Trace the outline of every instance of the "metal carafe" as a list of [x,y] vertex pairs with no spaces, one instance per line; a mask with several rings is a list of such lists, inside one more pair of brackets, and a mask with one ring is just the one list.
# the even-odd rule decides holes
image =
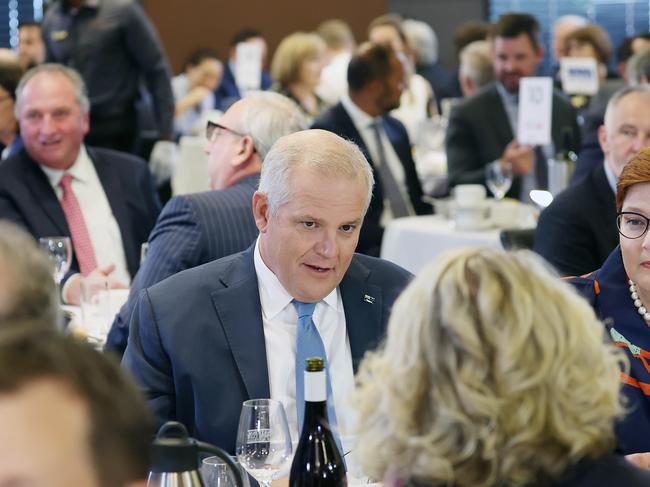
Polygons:
[[226,463],[233,472],[237,487],[244,487],[240,470],[226,452],[216,446],[190,438],[184,425],[178,422],[171,421],[164,424],[160,429],[152,446],[152,466],[148,478],[148,487],[205,487],[199,471],[199,452],[203,452],[218,456]]

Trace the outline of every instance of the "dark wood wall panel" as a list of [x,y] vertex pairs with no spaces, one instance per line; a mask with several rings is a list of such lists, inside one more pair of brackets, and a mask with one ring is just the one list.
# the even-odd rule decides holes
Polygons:
[[354,31],[358,41],[365,39],[367,25],[373,18],[386,12],[386,0],[233,0],[227,1],[205,0],[148,0],[143,3],[148,13],[159,32],[175,73],[180,71],[186,59],[194,49],[205,46],[218,49],[223,58],[227,56],[229,41],[233,34],[244,27],[253,27],[261,31],[267,39],[271,52],[282,38],[293,31],[314,29],[321,21],[330,18],[341,18],[347,21]]

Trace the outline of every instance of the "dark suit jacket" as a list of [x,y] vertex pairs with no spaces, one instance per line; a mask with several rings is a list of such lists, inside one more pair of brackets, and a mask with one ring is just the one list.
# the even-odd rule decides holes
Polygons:
[[[128,269],[131,276],[135,275],[139,266],[141,244],[146,241],[160,210],[160,205],[150,173],[144,161],[131,155],[111,150],[87,147],[87,151],[94,166],[120,230]],[[38,164],[29,156],[24,149],[0,164],[0,217],[13,221],[22,226],[36,238],[47,236],[71,236],[62,208],[47,177]],[[70,270],[78,272],[78,264],[75,255]]]
[[416,72],[427,80],[432,87],[438,107],[438,112],[441,113],[440,100],[448,98],[457,98],[462,96],[457,73],[450,71],[446,69],[438,63],[432,64],[418,64],[416,67]]
[[[122,363],[135,377],[146,394],[150,406],[160,421],[175,420],[184,423],[193,437],[213,443],[233,453],[235,445],[237,428],[242,400],[270,397],[266,351],[257,278],[254,266],[254,246],[246,251],[179,273],[143,291],[132,316],[128,345]],[[383,336],[393,302],[409,281],[411,274],[391,263],[356,253],[339,287],[345,311],[347,330],[355,372],[364,353],[375,346]]]
[[114,350],[122,354],[127,344],[129,320],[141,290],[151,286],[173,274],[244,250],[250,246],[258,234],[252,212],[252,196],[258,185],[259,175],[254,175],[243,179],[233,186],[222,190],[183,195],[172,198],[165,206],[151,234],[146,258],[131,285],[128,301],[116,317],[107,339],[106,347]]
[[[456,105],[451,112],[445,142],[450,186],[475,183],[485,184],[485,166],[500,157],[508,144],[514,137],[504,106],[494,83],[480,92]],[[580,134],[576,119],[576,113],[569,103],[556,92],[553,97],[552,114],[552,139],[557,151],[563,146],[563,130],[570,127],[573,135],[570,150],[577,151],[580,146]],[[508,196],[519,198],[521,187],[520,177],[515,177]]]
[[536,230],[534,250],[555,266],[562,275],[578,276],[598,269],[617,245],[619,240],[616,222],[616,213],[615,196],[607,180],[602,161],[584,180],[560,193],[546,209],[541,213]]
[[[215,108],[224,112],[235,102],[242,98],[235,79],[234,74],[228,61],[224,62],[224,73],[220,84],[215,91]],[[268,72],[262,71],[260,88],[263,90],[268,90],[272,83],[271,77]]]
[[[312,128],[327,130],[353,142],[358,145],[372,167],[375,180],[372,199],[362,227],[357,251],[365,254],[378,256],[381,244],[383,229],[380,225],[380,219],[384,209],[384,202],[383,187],[380,176],[375,167],[367,148],[355,126],[352,120],[341,103],[338,104],[321,114],[313,123]],[[417,174],[411,152],[411,147],[405,127],[396,119],[390,116],[383,116],[383,125],[389,139],[404,168],[406,183],[411,203],[417,214],[425,214],[433,212],[431,206],[422,201],[422,189]]]

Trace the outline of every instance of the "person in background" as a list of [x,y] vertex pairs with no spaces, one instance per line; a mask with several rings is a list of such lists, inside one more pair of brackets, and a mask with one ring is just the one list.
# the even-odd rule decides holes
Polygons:
[[410,279],[410,274],[389,262],[354,253],[365,212],[370,202],[373,182],[372,169],[356,145],[324,130],[307,130],[279,138],[263,161],[259,187],[253,197],[253,213],[260,235],[255,244],[246,251],[179,273],[143,291],[132,314],[128,344],[122,363],[141,385],[159,421],[173,419],[183,422],[196,438],[214,443],[230,452],[234,451],[242,400],[263,397],[280,400],[284,405],[293,439],[297,439],[302,398],[302,355],[315,348],[328,365],[332,394],[328,400],[329,418],[335,418],[340,436],[354,432],[354,420],[347,401],[354,384],[354,371],[363,354],[381,339],[392,303]]
[[650,373],[646,366],[650,348],[650,313],[646,307],[650,300],[650,274],[648,250],[650,241],[648,226],[650,214],[650,148],[641,149],[624,167],[618,179],[616,193],[617,225],[619,233],[619,246],[614,249],[601,268],[585,276],[572,278],[570,282],[586,297],[605,326],[613,342],[627,354],[632,368],[623,370],[621,375],[622,391],[626,399],[626,415],[617,426],[618,447],[625,453],[650,452]]
[[356,47],[354,36],[348,24],[341,19],[330,19],[322,22],[315,31],[323,40],[326,45],[328,62],[322,70],[319,84],[315,90],[317,95],[328,105],[335,105],[347,91],[347,68],[351,57]]
[[306,116],[312,120],[318,116],[325,107],[325,102],[317,95],[316,90],[320,82],[322,70],[326,63],[326,44],[316,33],[296,32],[284,38],[277,47],[271,63],[271,73],[274,83],[270,89],[290,98],[300,106]]
[[23,322],[42,323],[48,326],[57,328],[60,323],[60,311],[58,291],[53,278],[53,266],[28,233],[16,225],[6,220],[0,220],[0,330],[14,322]]
[[22,76],[24,71],[16,55],[10,50],[0,51],[0,145],[2,148],[0,155],[0,160],[3,160],[19,151],[24,146],[19,132],[19,128],[15,113],[16,89]]
[[252,92],[229,108],[217,124],[208,122],[205,149],[208,159],[211,191],[173,197],[165,206],[150,235],[147,254],[131,286],[128,300],[116,317],[107,338],[106,347],[122,355],[127,344],[129,320],[141,291],[178,272],[245,250],[253,243],[258,234],[251,207],[253,194],[257,188],[263,159],[278,138],[308,128],[308,123],[297,105],[282,95],[271,92]]
[[627,78],[631,86],[637,86],[643,84],[650,84],[650,49],[646,49],[646,50],[632,56],[627,64]]
[[[508,196],[528,202],[530,190],[547,188],[547,160],[560,150],[577,150],[580,145],[580,135],[575,111],[559,92],[553,92],[551,114],[551,144],[533,147],[520,142],[517,137],[519,101],[519,86],[521,78],[534,75],[544,53],[539,37],[539,24],[535,18],[527,14],[509,13],[501,16],[494,25],[491,34],[492,58],[496,82],[473,97],[462,101],[451,110],[445,144],[448,163],[449,185],[453,187],[459,184],[485,184],[486,167],[491,163],[511,167],[514,177]],[[567,131],[570,139],[565,142]]]
[[454,31],[454,45],[457,55],[460,55],[460,52],[464,47],[473,42],[481,40],[488,40],[491,28],[491,24],[484,21],[470,20],[459,25]]
[[431,26],[425,22],[409,19],[405,19],[402,25],[408,44],[415,58],[415,72],[423,77],[430,83],[437,102],[437,112],[441,113],[440,99],[455,98],[460,96],[458,80],[454,73],[447,70],[439,63],[438,37]]
[[594,24],[592,24],[577,29],[573,31],[565,37],[565,46],[564,50],[567,57],[593,58],[597,63],[599,80],[605,80],[608,76],[608,64],[612,55],[613,50],[611,42],[607,33],[604,29]]
[[650,472],[637,467],[615,452],[614,421],[626,411],[619,393],[619,374],[629,366],[622,351],[607,341],[592,308],[566,283],[561,282],[534,254],[526,251],[511,253],[489,249],[464,249],[446,253],[421,271],[396,302],[391,313],[386,341],[378,351],[367,353],[359,369],[356,402],[360,433],[355,451],[369,477],[391,487],[402,485],[472,487],[515,486],[577,487],[646,486],[650,481]]
[[600,145],[604,154],[603,158],[594,163],[590,173],[579,183],[568,188],[555,197],[549,206],[542,211],[536,228],[534,250],[554,265],[561,275],[583,275],[599,268],[618,244],[619,236],[615,223],[616,219],[616,182],[626,164],[641,148],[650,146],[650,86],[626,87],[613,95],[608,104],[604,124],[598,131]]
[[204,127],[197,126],[204,121],[208,112],[214,109],[214,92],[219,85],[223,74],[223,66],[215,50],[203,48],[194,52],[186,64],[184,73],[180,74],[172,79],[172,85],[175,101],[175,115],[174,126],[176,135],[194,135]]
[[402,25],[403,21],[399,15],[393,14],[387,14],[373,20],[368,29],[368,38],[371,43],[386,45],[393,49],[404,66],[404,74],[405,86],[401,94],[399,106],[392,110],[392,115],[403,123],[407,130],[411,140],[418,140],[420,123],[437,113],[436,95],[428,81],[423,77],[415,72],[415,57],[409,45]]
[[373,189],[373,197],[365,217],[359,240],[357,252],[375,256],[379,255],[384,226],[392,219],[417,214],[426,214],[432,211],[431,206],[422,201],[422,190],[412,155],[410,139],[402,123],[390,115],[391,111],[399,105],[404,82],[404,67],[390,45],[365,43],[359,48],[351,60],[348,69],[348,94],[338,104],[324,112],[314,123],[312,127],[328,130],[357,144],[370,163],[375,175],[375,185]]
[[460,53],[459,78],[462,94],[466,98],[472,96],[488,85],[495,81],[495,76],[490,50],[490,45],[488,41],[474,41],[463,48]]
[[16,50],[21,66],[25,71],[44,62],[45,54],[45,45],[43,41],[41,23],[32,21],[33,22],[22,22],[19,24],[18,37],[18,42]]
[[140,393],[130,379],[109,357],[74,339],[51,330],[16,324],[0,331],[0,485],[4,486],[93,487],[145,487],[150,463],[149,453],[153,430],[150,414]]
[[627,71],[627,63],[633,56],[644,52],[650,48],[650,32],[647,32],[624,38],[616,50],[617,66],[617,71],[620,77],[629,82]]
[[74,252],[71,271],[62,289],[64,302],[78,305],[82,276],[100,275],[111,279],[113,287],[125,287],[139,267],[141,244],[146,241],[160,210],[151,175],[144,161],[130,155],[110,150],[87,147],[82,141],[89,128],[89,102],[83,81],[76,71],[58,64],[41,64],[24,75],[17,89],[16,113],[20,124],[24,148],[0,164],[0,218],[10,219],[28,230],[35,239],[47,236],[71,236]]
[[568,55],[567,50],[566,38],[573,32],[578,29],[588,25],[588,20],[584,17],[571,14],[571,15],[562,15],[553,22],[552,31],[552,53],[554,64],[554,71],[559,70],[559,63],[562,58]]
[[171,71],[162,45],[154,26],[138,1],[55,0],[51,3],[44,16],[42,26],[46,52],[46,61],[64,64],[77,70],[86,84],[90,101],[90,129],[85,141],[90,145],[133,153],[139,133],[136,106],[143,80],[151,97],[159,140],[170,145],[173,136],[174,101],[171,85]]
[[[270,74],[264,69],[267,53],[267,44],[261,33],[255,29],[245,28],[236,33],[231,40],[228,62],[224,65],[224,71],[221,83],[215,92],[215,108],[220,111],[224,112],[236,101],[242,98],[249,90],[266,90],[271,87],[272,82]],[[261,52],[260,80],[244,80],[236,79],[235,72],[235,67],[237,60],[237,46],[243,43],[247,43],[258,45]]]

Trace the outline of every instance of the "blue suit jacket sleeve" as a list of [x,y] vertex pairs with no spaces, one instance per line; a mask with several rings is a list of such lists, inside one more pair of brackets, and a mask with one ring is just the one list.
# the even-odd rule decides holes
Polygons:
[[196,266],[200,263],[201,233],[197,219],[193,210],[186,198],[182,197],[171,198],[158,219],[150,237],[148,250],[146,257],[132,283],[128,300],[117,315],[107,338],[106,348],[114,350],[122,355],[127,345],[129,320],[134,309],[141,291],[182,270]]
[[132,317],[131,326],[131,339],[129,343],[129,353],[125,354],[122,362],[123,366],[129,370],[139,384],[147,399],[150,408],[159,421],[175,418],[175,391],[172,377],[171,362],[163,347],[157,318],[154,312],[148,292],[144,290],[140,295]]

